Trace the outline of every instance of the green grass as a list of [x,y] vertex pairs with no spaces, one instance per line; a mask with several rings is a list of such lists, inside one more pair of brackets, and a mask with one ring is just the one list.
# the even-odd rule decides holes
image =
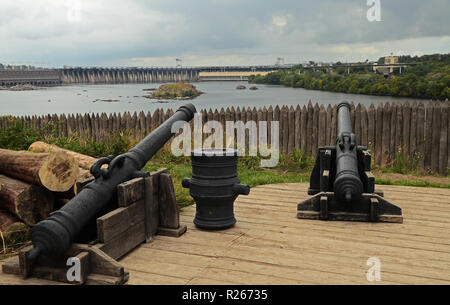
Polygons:
[[403,175],[409,174],[413,174],[418,175],[423,174],[418,168],[419,162],[421,157],[417,155],[404,157],[402,152],[400,151],[396,154],[392,167],[379,167],[372,163],[372,167],[384,173],[392,173],[405,174]]
[[406,180],[400,179],[402,180],[396,180],[381,178],[376,178],[374,183],[381,185],[392,185],[403,186],[424,187],[428,187],[445,188],[450,189],[450,184],[444,183],[435,182],[427,181],[418,181]]
[[[392,173],[406,175],[412,175],[420,177],[429,176],[440,177],[440,175],[436,173],[433,174],[429,172],[429,169],[427,170],[419,167],[419,162],[421,161],[422,157],[417,154],[413,156],[408,156],[404,157],[402,152],[400,150],[395,156],[392,166],[382,167],[375,165],[372,158],[372,169],[378,171],[382,173]],[[406,182],[398,185],[410,185],[410,183],[417,183],[405,180],[401,180]],[[432,186],[425,183],[423,182],[423,186]],[[446,177],[449,177],[450,172],[447,172]]]

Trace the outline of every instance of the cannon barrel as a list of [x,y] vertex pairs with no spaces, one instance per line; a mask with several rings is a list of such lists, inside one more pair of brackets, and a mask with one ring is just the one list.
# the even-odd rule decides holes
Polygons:
[[[32,229],[31,237],[34,248],[27,257],[32,260],[36,258],[42,253],[46,255],[55,257],[63,255],[86,224],[94,219],[110,202],[115,194],[117,185],[136,177],[145,176],[140,170],[147,162],[172,136],[172,125],[178,121],[190,121],[193,117],[196,110],[192,104],[186,104],[178,109],[173,116],[167,120],[133,148],[126,153],[116,157],[112,156],[100,159],[90,168],[95,180],[84,187],[80,193],[59,210],[51,214],[47,219],[40,222]],[[108,168],[101,168],[103,164],[108,164]]]
[[334,191],[336,195],[341,202],[357,202],[363,192],[363,185],[360,178],[358,170],[357,145],[355,135],[352,131],[350,113],[350,105],[348,102],[344,101],[337,106],[338,118],[337,116],[338,128],[338,132],[336,142],[336,173],[334,185]]

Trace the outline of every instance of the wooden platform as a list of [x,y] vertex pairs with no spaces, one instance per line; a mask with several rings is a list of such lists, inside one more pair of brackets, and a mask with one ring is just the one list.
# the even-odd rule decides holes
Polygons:
[[[370,268],[366,264],[369,257],[379,257],[381,265],[381,284],[450,284],[450,189],[385,186],[379,186],[384,192],[386,198],[403,209],[404,224],[336,222],[327,222],[315,220],[300,220],[296,218],[297,203],[306,198],[307,184],[277,184],[252,188],[250,196],[240,196],[235,204],[236,226],[229,230],[214,232],[198,231],[192,223],[196,206],[185,208],[180,221],[188,226],[188,232],[179,238],[157,236],[153,242],[142,245],[120,261],[130,273],[129,284],[372,284],[366,280],[366,271]],[[36,280],[24,281],[14,276],[0,274],[0,284],[23,284],[50,283]]]

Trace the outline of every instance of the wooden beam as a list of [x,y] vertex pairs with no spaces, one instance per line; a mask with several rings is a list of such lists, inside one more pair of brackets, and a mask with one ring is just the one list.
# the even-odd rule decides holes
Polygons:
[[99,241],[103,243],[107,243],[113,239],[117,236],[124,232],[131,226],[133,226],[143,221],[145,217],[144,210],[144,200],[140,200],[124,208],[125,207],[120,207],[101,217],[97,218],[97,233]]
[[142,221],[130,227],[127,230],[116,236],[116,237],[104,244],[101,244],[97,247],[104,252],[112,258],[116,260],[120,258],[135,248],[146,240],[145,235],[145,225],[144,221]]
[[144,199],[144,178],[136,178],[125,182],[117,186],[117,198],[119,207],[126,207],[135,202]]
[[160,202],[159,206],[160,216],[159,222],[161,228],[170,228],[175,229],[179,227],[179,216],[177,203],[172,180],[171,176],[164,173],[160,175],[159,182],[159,198]]

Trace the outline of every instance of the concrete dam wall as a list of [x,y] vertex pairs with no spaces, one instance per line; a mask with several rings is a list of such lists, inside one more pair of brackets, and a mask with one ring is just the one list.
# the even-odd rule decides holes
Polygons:
[[0,71],[0,86],[12,86],[22,84],[30,84],[40,86],[67,84],[109,84],[132,83],[149,83],[203,81],[246,80],[250,74],[265,74],[282,68],[274,66],[212,66],[208,67],[146,68],[103,68],[99,67],[85,68],[44,69],[38,70],[4,70]]
[[61,80],[63,84],[80,83],[86,84],[119,83],[141,83],[164,82],[194,81],[198,80],[198,71],[193,69],[173,69],[169,68],[143,69],[136,68],[134,69],[128,69],[90,68],[86,69],[80,68],[75,68],[73,69],[65,69],[61,70]]
[[57,85],[61,84],[60,73],[56,70],[7,70],[0,70],[0,86],[13,86],[27,84],[38,86],[44,86]]

